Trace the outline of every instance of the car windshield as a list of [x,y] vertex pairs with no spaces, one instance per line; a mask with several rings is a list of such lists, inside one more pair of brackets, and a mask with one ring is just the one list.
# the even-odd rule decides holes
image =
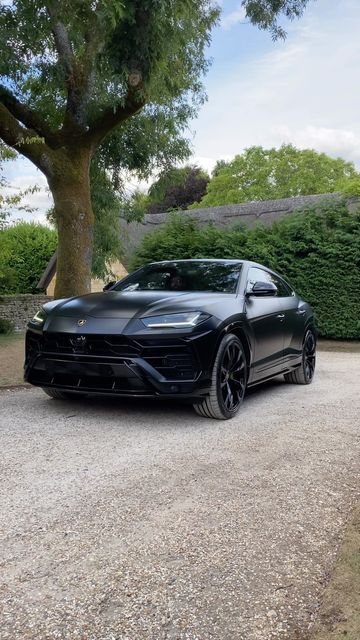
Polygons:
[[242,265],[238,262],[183,261],[151,264],[140,269],[117,284],[113,290],[128,292],[135,291],[160,290],[164,291],[205,292],[235,293]]

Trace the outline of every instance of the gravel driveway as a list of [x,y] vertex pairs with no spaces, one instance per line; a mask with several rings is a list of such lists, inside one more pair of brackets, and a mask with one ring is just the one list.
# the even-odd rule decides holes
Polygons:
[[3,391],[0,396],[1,409],[0,506],[1,529],[0,590],[0,640],[56,639],[87,640],[238,640],[301,639],[316,615],[323,586],[332,567],[346,519],[359,492],[360,398],[360,353],[330,353],[319,354],[316,381],[309,387],[286,385],[280,378],[249,393],[238,418],[223,423],[197,417],[190,407],[137,401],[97,400],[69,403],[51,400],[38,390]]

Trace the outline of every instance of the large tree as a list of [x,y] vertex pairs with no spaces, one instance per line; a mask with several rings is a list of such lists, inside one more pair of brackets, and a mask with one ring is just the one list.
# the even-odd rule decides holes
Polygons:
[[[94,219],[90,196],[89,169],[91,158],[107,136],[143,109],[150,114],[155,105],[165,110],[174,104],[180,107],[190,104],[196,109],[204,97],[200,79],[208,65],[205,54],[211,30],[217,19],[218,11],[211,0],[61,0],[13,0],[0,5],[0,29],[2,45],[0,72],[3,83],[0,89],[0,139],[31,160],[45,174],[53,196],[59,236],[56,297],[89,292],[91,269]],[[270,29],[275,37],[284,35],[276,19],[283,13],[289,18],[300,16],[308,0],[244,0],[243,4],[251,21],[266,29]]]
[[310,149],[300,150],[291,145],[283,145],[278,149],[274,148],[266,149],[258,146],[249,148],[229,162],[219,162],[208,185],[206,194],[196,206],[203,207],[242,203],[251,201],[284,198],[293,196],[326,193],[342,190],[347,181],[354,178],[358,175],[352,162],[348,162],[341,158],[332,158],[324,153],[319,153]]

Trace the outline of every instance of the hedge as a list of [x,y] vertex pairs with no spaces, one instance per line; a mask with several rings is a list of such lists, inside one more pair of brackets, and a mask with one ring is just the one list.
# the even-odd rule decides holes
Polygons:
[[345,339],[360,339],[360,209],[350,212],[345,201],[324,200],[319,205],[306,207],[274,223],[270,228],[260,225],[250,230],[240,226],[225,229],[210,225],[200,228],[195,221],[175,213],[163,228],[146,236],[133,257],[131,267],[135,268],[149,262],[169,259],[192,258],[234,258],[254,260],[268,266],[283,275],[294,287],[300,296],[311,303],[315,311],[319,335],[330,338]]
[[38,293],[37,284],[57,246],[57,235],[55,231],[43,225],[32,222],[19,222],[0,230],[0,294],[31,293]]

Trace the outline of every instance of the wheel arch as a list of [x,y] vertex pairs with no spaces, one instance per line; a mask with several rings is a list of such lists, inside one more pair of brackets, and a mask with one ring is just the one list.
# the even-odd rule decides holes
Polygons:
[[245,354],[246,363],[247,369],[247,376],[249,376],[250,369],[252,360],[252,351],[249,339],[243,326],[239,325],[230,324],[230,325],[225,326],[219,334],[217,342],[214,351],[212,365],[213,366],[219,346],[222,340],[225,335],[233,334],[238,337],[242,344]]

